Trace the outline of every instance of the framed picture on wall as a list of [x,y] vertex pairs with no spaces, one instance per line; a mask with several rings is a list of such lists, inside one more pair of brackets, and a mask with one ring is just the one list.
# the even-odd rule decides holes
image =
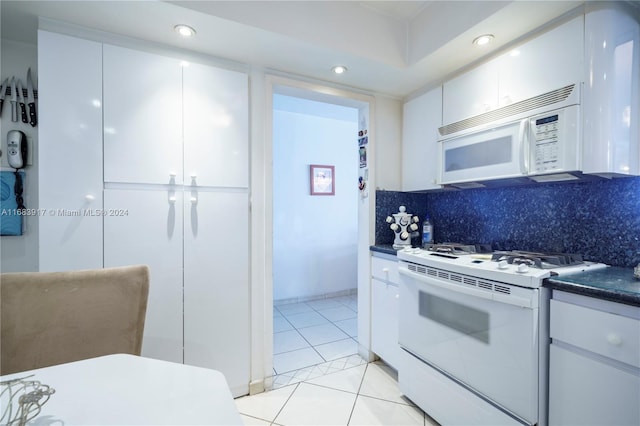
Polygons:
[[310,165],[310,195],[335,195],[335,167],[327,165]]

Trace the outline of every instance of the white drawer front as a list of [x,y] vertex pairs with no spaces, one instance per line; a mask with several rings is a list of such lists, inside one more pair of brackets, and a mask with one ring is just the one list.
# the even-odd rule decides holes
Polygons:
[[628,371],[623,370],[552,344],[550,348],[549,401],[549,425],[560,426],[583,426],[622,425],[635,426],[640,425],[640,409],[637,404],[640,399],[640,377]]
[[522,424],[484,400],[434,369],[406,352],[402,351],[400,360],[399,373],[399,385],[401,392],[436,421],[443,425],[481,425],[504,426],[508,425],[521,426]]
[[551,299],[551,325],[550,334],[552,339],[556,339],[636,367],[640,367],[640,321],[627,317],[571,304]]
[[399,283],[398,262],[391,260],[375,256],[372,256],[372,269],[371,273],[373,277],[385,281],[389,281],[397,284]]

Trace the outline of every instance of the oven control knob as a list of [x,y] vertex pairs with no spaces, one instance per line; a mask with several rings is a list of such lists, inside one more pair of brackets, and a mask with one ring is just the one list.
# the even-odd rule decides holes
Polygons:
[[498,262],[498,268],[501,269],[507,269],[509,266],[508,262],[505,260],[503,260]]
[[517,270],[518,273],[525,273],[529,271],[529,266],[526,264],[523,263],[518,265]]

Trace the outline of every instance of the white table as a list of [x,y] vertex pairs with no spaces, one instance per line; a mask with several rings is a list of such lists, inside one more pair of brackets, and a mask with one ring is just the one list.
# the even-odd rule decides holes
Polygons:
[[29,424],[99,425],[129,425],[138,424],[153,425],[170,424],[175,425],[190,424],[243,425],[224,376],[218,371],[130,355],[119,354],[106,356],[28,371],[0,377],[0,381],[33,375],[27,380],[36,380],[55,389],[54,393],[43,407],[41,414]]

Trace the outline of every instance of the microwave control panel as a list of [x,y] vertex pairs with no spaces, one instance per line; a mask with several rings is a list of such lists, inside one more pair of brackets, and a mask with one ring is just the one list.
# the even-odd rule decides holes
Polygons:
[[560,168],[559,125],[559,114],[552,115],[536,119],[533,128],[533,133],[535,144],[534,150],[535,162],[534,169],[538,172],[550,171]]

